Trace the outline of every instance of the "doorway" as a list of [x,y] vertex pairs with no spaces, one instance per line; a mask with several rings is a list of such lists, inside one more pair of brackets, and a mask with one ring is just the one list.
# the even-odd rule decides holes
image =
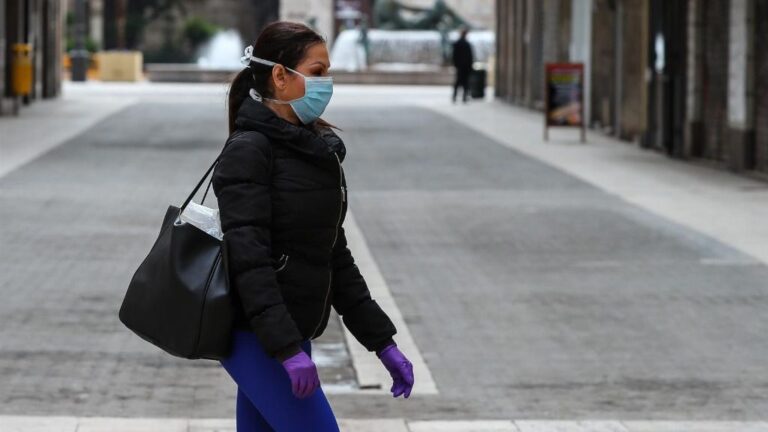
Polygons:
[[648,130],[645,141],[646,146],[660,150],[672,156],[679,157],[684,156],[684,145],[686,80],[687,2],[671,2],[663,0],[652,0],[650,4],[648,43],[648,69],[651,73],[648,88]]

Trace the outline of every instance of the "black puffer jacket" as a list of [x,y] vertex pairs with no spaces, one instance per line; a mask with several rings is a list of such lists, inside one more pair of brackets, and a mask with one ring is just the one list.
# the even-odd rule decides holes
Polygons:
[[371,297],[367,286],[349,250],[342,225],[347,211],[346,186],[342,165],[346,151],[343,141],[329,128],[297,126],[281,118],[260,102],[247,97],[237,113],[235,132],[229,137],[213,175],[213,188],[218,200],[233,296],[238,304],[236,308],[235,327],[254,331],[269,355],[281,361],[300,351],[300,342],[316,338],[324,332],[332,305],[355,338],[369,351],[377,351],[392,342],[396,329],[387,315]]

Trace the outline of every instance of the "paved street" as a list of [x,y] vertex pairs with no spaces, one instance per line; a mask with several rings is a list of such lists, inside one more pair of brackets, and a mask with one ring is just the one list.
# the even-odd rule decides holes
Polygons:
[[[591,144],[578,145],[575,131],[555,131],[551,143],[542,143],[539,115],[493,102],[451,106],[447,89],[416,87],[339,87],[326,118],[343,129],[351,212],[371,255],[437,390],[432,394],[414,393],[409,400],[358,390],[355,357],[336,315],[314,348],[326,392],[339,419],[395,419],[412,430],[566,430],[510,423],[519,419],[567,420],[768,421],[768,237],[764,224],[747,225],[768,218],[768,184],[675,161],[590,133]],[[219,151],[226,136],[223,86],[68,86],[69,97],[99,102],[93,119],[42,154],[26,151],[0,173],[0,415],[233,419],[235,385],[217,362],[176,360],[140,340],[120,323],[116,314],[131,275],[153,241],[167,205],[182,200]],[[508,425],[475,429],[419,426],[416,421],[506,420]],[[629,423],[607,423],[598,430],[695,430]],[[20,139],[19,126],[0,118],[0,139]],[[746,426],[722,424],[720,430],[747,430]],[[53,106],[51,121],[65,117]],[[41,117],[34,127],[46,130],[46,120]]]

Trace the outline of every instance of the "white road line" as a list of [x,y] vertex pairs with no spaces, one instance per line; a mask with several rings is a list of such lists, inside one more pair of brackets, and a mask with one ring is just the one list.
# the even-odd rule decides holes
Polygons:
[[[363,234],[350,209],[343,224],[345,230],[350,250],[369,288],[372,297],[388,315],[397,329],[397,333],[394,338],[399,348],[412,362],[414,369],[415,383],[411,394],[418,395],[435,394],[439,393],[430,371],[419,350],[392,296],[385,280],[367,245]],[[371,393],[388,393],[392,383],[392,379],[375,354],[368,351],[360,344],[348,330],[344,328],[345,336],[357,377],[361,389],[354,392]]]
[[[635,420],[631,421],[609,420],[448,420],[410,421],[400,418],[392,419],[337,419],[341,432],[768,432],[768,421],[651,421]],[[0,432],[205,432],[235,432],[235,419],[214,418],[200,419],[176,418],[132,418],[108,417],[40,416],[0,416]]]
[[487,421],[412,421],[407,424],[409,432],[519,432],[513,421],[503,420],[489,420]]
[[622,422],[629,432],[732,432],[764,432],[768,431],[768,422],[746,422],[724,421],[651,421],[625,421]]
[[[629,432],[627,428],[620,422],[616,421],[575,421],[549,420],[545,421],[537,420],[522,420],[514,422],[519,432]],[[679,432],[686,432],[683,429]]]
[[341,432],[409,432],[408,427],[404,419],[339,419],[338,422]]

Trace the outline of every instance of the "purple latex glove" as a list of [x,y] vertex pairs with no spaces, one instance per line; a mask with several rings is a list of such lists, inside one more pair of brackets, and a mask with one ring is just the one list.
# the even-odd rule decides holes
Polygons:
[[282,364],[289,376],[291,381],[293,394],[298,398],[302,399],[309,396],[320,386],[320,382],[316,366],[309,356],[303,350],[297,354],[283,361]]
[[393,384],[390,390],[395,398],[403,393],[405,399],[409,397],[414,383],[413,367],[411,363],[400,351],[394,343],[384,348],[377,354],[380,359],[390,374],[393,379]]

